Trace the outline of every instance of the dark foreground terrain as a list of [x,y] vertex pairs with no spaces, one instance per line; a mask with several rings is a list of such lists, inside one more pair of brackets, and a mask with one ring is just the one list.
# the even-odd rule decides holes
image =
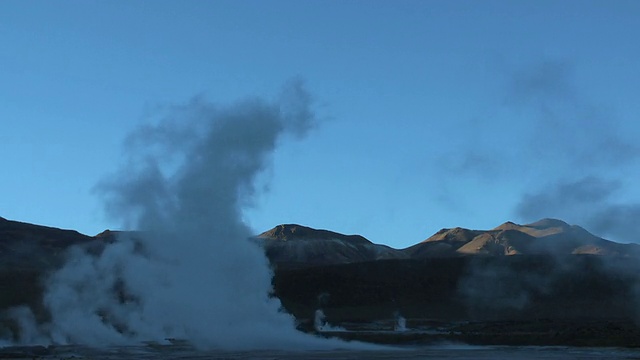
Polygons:
[[[557,259],[546,256],[484,258],[443,258],[424,260],[393,260],[297,269],[282,266],[276,270],[274,280],[275,293],[281,300],[286,310],[296,316],[305,332],[317,330],[316,311],[321,308],[329,324],[358,332],[330,332],[338,337],[383,343],[424,344],[446,341],[460,341],[470,344],[522,345],[620,346],[640,346],[640,329],[636,324],[638,301],[636,294],[640,269],[634,259],[618,259],[613,262],[595,256],[583,255]],[[406,320],[405,331],[397,331],[400,316]]]
[[[274,270],[273,295],[281,300],[284,310],[294,315],[301,331],[352,340],[408,346],[457,342],[479,345],[638,347],[640,343],[640,328],[637,323],[640,306],[640,266],[638,246],[614,243],[597,237],[578,227],[549,219],[527,225],[506,223],[493,230],[444,229],[423,242],[402,251],[375,244],[360,236],[350,236],[293,225],[281,225],[252,239],[263,246]],[[25,305],[32,309],[38,321],[47,321],[48,315],[42,304],[42,282],[44,277],[63,262],[65,250],[74,245],[81,245],[92,251],[99,251],[106,243],[117,241],[117,233],[108,232],[92,237],[69,231],[0,219],[0,309],[3,313],[0,323],[0,338],[11,340],[17,328],[4,311],[13,307]]]

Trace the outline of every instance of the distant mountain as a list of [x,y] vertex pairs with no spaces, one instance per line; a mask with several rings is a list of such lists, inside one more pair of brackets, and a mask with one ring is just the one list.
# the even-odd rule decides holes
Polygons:
[[414,258],[445,257],[455,256],[459,255],[456,251],[483,233],[483,231],[471,230],[458,227],[451,229],[443,229],[422,242],[406,249],[404,251],[409,257]]
[[54,265],[59,261],[63,251],[71,245],[90,242],[95,238],[87,236],[73,230],[65,230],[15,221],[8,220],[0,217],[0,269],[5,268],[31,268],[36,269],[47,268]]
[[[622,244],[600,238],[579,226],[571,225],[556,219],[543,219],[534,223],[522,225],[507,222],[491,230],[473,230],[461,228],[443,229],[416,245],[400,250],[374,243],[359,235],[346,235],[326,230],[321,230],[294,224],[279,225],[254,237],[253,241],[261,245],[273,265],[284,264],[306,266],[341,264],[396,259],[416,259],[470,256],[547,255],[557,256],[581,254],[627,257],[640,257],[640,244]],[[100,251],[104,243],[116,241],[119,232],[107,230],[95,236],[87,236],[72,230],[65,230],[4,219],[0,217],[0,267],[13,266],[39,268],[51,266],[59,261],[63,250],[74,244],[85,244],[95,251]]]
[[640,244],[622,244],[600,238],[590,233],[582,227],[568,224],[558,219],[543,219],[534,223],[522,225],[507,222],[491,230],[472,230],[458,227],[450,229],[443,229],[422,242],[400,251],[383,245],[377,245],[358,235],[345,235],[325,230],[318,230],[299,225],[280,225],[258,236],[268,256],[272,263],[296,263],[309,265],[351,263],[387,259],[417,259],[468,256],[552,255],[557,256],[585,254],[607,256],[640,257]]
[[590,233],[582,227],[568,224],[560,220],[554,219],[543,219],[534,223],[523,225],[507,222],[491,230],[470,230],[461,228],[443,229],[424,241],[404,250],[412,258],[420,258],[450,256],[477,255],[491,255],[495,256],[514,255],[559,255],[582,254],[633,257],[640,257],[640,245],[634,244],[622,244],[600,238]]
[[257,236],[258,243],[264,247],[267,256],[273,264],[292,263],[311,265],[339,264],[380,260],[385,259],[401,259],[406,258],[406,254],[400,251],[384,245],[375,244],[360,235],[347,235],[325,230],[319,230],[295,224],[282,224]]

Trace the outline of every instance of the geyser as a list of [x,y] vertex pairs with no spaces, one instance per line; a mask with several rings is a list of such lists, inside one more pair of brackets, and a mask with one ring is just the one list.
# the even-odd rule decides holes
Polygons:
[[330,332],[345,331],[345,329],[341,327],[337,326],[333,326],[327,322],[326,317],[322,309],[316,309],[314,316],[314,327],[316,331],[321,332]]
[[250,203],[255,192],[254,180],[269,164],[269,158],[279,141],[286,135],[303,136],[313,125],[314,119],[310,106],[310,97],[299,81],[293,81],[275,101],[250,100],[219,108],[199,98],[172,110],[168,116],[133,133],[126,142],[128,160],[122,170],[99,185],[99,191],[105,197],[108,214],[121,221],[124,226],[139,230],[108,244],[98,254],[78,248],[71,250],[66,265],[47,279],[44,303],[51,313],[51,322],[39,329],[52,343],[101,346],[132,343],[142,341],[164,341],[169,338],[184,339],[199,347],[236,349],[328,347],[329,342],[295,331],[294,318],[282,312],[279,300],[270,297],[272,272],[261,249],[247,240],[253,233],[241,219],[242,208]]
[[395,320],[394,331],[399,332],[403,332],[407,331],[406,323],[406,319],[398,312],[396,312],[395,315]]

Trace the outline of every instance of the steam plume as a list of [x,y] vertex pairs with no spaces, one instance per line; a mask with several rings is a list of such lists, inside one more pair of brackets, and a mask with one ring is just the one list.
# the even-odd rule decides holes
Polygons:
[[628,199],[624,202],[616,201],[615,196],[624,186],[624,169],[629,169],[640,156],[640,148],[622,134],[614,116],[597,107],[577,90],[572,81],[572,67],[565,63],[549,62],[517,75],[512,85],[511,103],[532,112],[538,122],[534,132],[538,146],[531,146],[530,153],[540,159],[539,175],[545,176],[538,182],[546,185],[531,189],[522,196],[516,207],[516,215],[529,222],[544,217],[558,217],[576,223],[582,224],[601,236],[609,236],[618,241],[640,241],[638,237],[640,229],[634,220],[640,213],[640,204]]
[[255,191],[254,178],[269,165],[269,157],[279,142],[287,135],[304,136],[314,124],[309,95],[298,80],[288,85],[276,101],[269,102],[258,99],[247,100],[228,107],[217,107],[200,98],[172,110],[168,116],[157,123],[141,127],[126,141],[128,160],[122,170],[98,186],[106,201],[108,213],[127,227],[134,227],[140,231],[106,246],[98,256],[79,249],[73,249],[66,266],[50,277],[44,301],[53,316],[47,331],[53,342],[105,345],[171,338],[186,339],[199,347],[234,348],[312,347],[326,346],[324,341],[296,332],[292,317],[281,312],[279,301],[269,297],[272,276],[265,256],[257,246],[247,240],[253,233],[242,220],[242,208],[250,204]]
[[525,194],[516,209],[519,216],[529,219],[533,219],[548,216],[566,219],[574,223],[586,224],[596,233],[602,236],[614,238],[619,241],[630,242],[640,242],[640,226],[637,221],[640,216],[640,204],[619,202],[615,200],[615,195],[620,191],[622,184],[618,181],[610,181],[597,177],[587,177],[576,181],[559,181],[537,193]]

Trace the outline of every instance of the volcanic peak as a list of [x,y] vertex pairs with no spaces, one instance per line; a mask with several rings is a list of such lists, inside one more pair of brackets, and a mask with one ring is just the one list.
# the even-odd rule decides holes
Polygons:
[[459,227],[448,229],[446,228],[442,229],[427,239],[422,242],[430,242],[441,241],[449,243],[467,242],[480,234],[482,232],[475,230],[471,230]]
[[296,224],[281,224],[269,230],[264,232],[257,236],[259,238],[284,241],[299,240],[330,240],[335,239],[344,240],[355,243],[364,244],[373,244],[361,235],[346,235],[326,230],[312,228]]
[[570,225],[563,221],[558,219],[550,218],[545,218],[535,222],[525,225],[525,226],[534,228],[538,229],[559,228],[566,229],[570,227]]

